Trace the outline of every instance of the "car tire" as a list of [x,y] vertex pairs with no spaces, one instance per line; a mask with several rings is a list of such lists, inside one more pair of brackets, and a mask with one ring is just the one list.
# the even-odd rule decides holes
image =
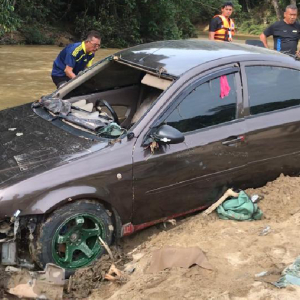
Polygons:
[[88,200],[82,200],[63,206],[52,213],[46,220],[46,221],[37,228],[37,235],[33,245],[31,245],[31,252],[33,260],[43,269],[47,263],[53,263],[65,269],[67,277],[74,273],[76,269],[87,266],[99,258],[105,251],[105,249],[100,242],[99,235],[105,241],[107,245],[111,244],[113,232],[113,228],[111,219],[103,205],[97,202]]

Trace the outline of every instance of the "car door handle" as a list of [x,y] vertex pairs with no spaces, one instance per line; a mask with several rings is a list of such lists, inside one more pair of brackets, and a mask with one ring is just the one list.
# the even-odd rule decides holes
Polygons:
[[234,144],[239,142],[243,142],[245,140],[245,136],[239,136],[237,137],[233,137],[221,143],[223,144],[221,145],[225,145],[230,146],[228,145]]

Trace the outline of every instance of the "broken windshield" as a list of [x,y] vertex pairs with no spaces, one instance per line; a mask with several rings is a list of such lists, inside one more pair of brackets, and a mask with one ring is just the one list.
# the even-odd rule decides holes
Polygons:
[[160,96],[163,91],[168,88],[172,81],[151,75],[145,70],[127,64],[123,64],[109,57],[82,73],[50,95],[43,97],[38,104],[49,112],[54,116],[82,130],[87,130],[95,135],[112,139],[117,138],[131,129],[133,125],[139,121],[147,112]]
[[47,98],[43,97],[39,103],[35,103],[35,107],[42,107],[46,109],[50,114],[67,122],[71,125],[87,130],[99,136],[109,138],[116,138],[121,136],[126,130],[119,125],[117,120],[114,120],[114,117],[103,111],[100,104],[103,104],[105,107],[105,101],[97,102],[97,105],[94,107],[93,103],[87,103],[86,100],[82,100],[72,103],[67,100],[63,100],[59,98]]

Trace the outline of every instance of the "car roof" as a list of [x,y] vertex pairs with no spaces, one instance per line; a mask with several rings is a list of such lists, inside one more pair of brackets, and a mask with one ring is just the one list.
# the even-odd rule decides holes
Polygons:
[[115,54],[117,56],[123,61],[134,64],[142,68],[155,70],[172,75],[177,77],[189,70],[199,65],[209,62],[233,56],[249,56],[252,60],[256,55],[258,60],[260,55],[266,55],[270,57],[277,57],[281,60],[285,58],[295,60],[279,52],[260,47],[234,43],[224,42],[219,42],[207,40],[172,40],[170,41],[162,41],[139,45],[121,51]]

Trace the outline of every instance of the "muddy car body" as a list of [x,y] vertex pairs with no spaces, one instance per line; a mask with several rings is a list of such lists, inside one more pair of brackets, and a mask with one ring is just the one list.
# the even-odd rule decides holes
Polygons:
[[[121,51],[99,62],[51,94],[42,98],[39,103],[27,104],[0,112],[1,125],[0,200],[0,235],[2,243],[2,263],[18,264],[18,256],[8,260],[10,249],[28,244],[33,261],[42,267],[48,262],[53,262],[67,269],[72,270],[89,264],[103,253],[104,249],[99,238],[110,244],[112,240],[159,222],[205,208],[218,199],[228,187],[244,188],[261,186],[281,173],[296,175],[299,169],[300,111],[300,63],[292,58],[274,51],[245,45],[192,40],[157,42],[138,46]],[[92,110],[88,111],[84,108],[92,103]]]

